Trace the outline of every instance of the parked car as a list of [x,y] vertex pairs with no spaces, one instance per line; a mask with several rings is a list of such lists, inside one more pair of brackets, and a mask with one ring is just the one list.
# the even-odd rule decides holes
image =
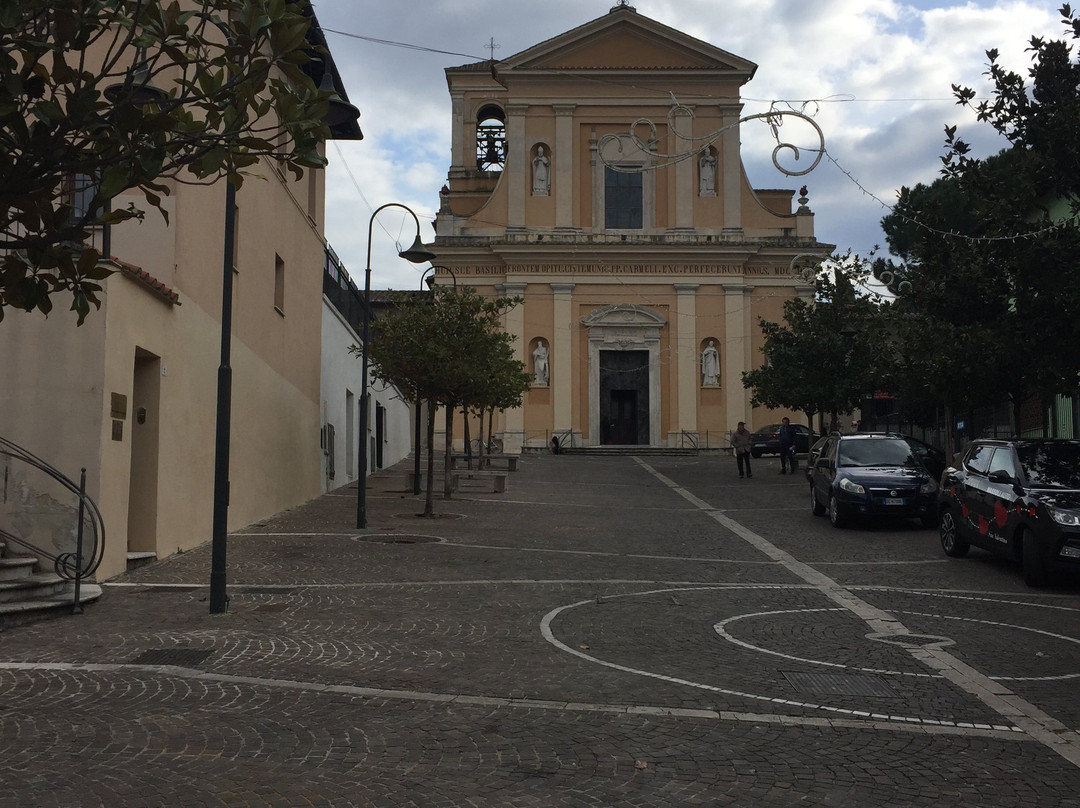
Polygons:
[[[751,454],[753,458],[759,458],[764,454],[779,454],[779,430],[782,424],[772,424],[759,429],[752,434],[751,441]],[[812,434],[807,426],[800,424],[792,424],[796,431],[795,442],[795,453],[806,453],[812,440]]]
[[828,515],[834,527],[842,527],[854,516],[909,518],[918,518],[925,528],[936,524],[938,487],[904,438],[898,435],[885,433],[856,433],[844,435],[836,434],[827,436],[810,471],[810,498],[813,515]]
[[972,545],[1019,560],[1026,583],[1031,586],[1043,585],[1054,567],[1080,565],[1080,441],[1059,439],[1003,440],[979,439],[969,444],[958,466],[945,469],[939,491],[940,535],[942,548],[948,556],[964,557]]
[[805,468],[805,475],[808,481],[812,481],[813,477],[813,468],[822,450],[826,443],[829,436],[822,436],[810,447],[807,453],[807,460]]
[[919,439],[904,435],[904,439],[912,448],[916,457],[928,471],[935,482],[940,481],[943,472],[948,464],[944,451]]
[[[941,476],[947,464],[944,452],[936,447],[919,439],[900,434],[912,449],[914,454],[935,481],[940,481]],[[805,473],[808,480],[812,479],[812,470],[817,458],[825,444],[828,436],[822,436],[809,448]],[[872,434],[895,434],[893,433],[868,433]]]

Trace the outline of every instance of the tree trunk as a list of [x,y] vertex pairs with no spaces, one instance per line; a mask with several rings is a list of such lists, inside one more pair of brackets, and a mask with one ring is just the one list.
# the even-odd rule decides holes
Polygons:
[[463,408],[462,412],[463,416],[463,437],[464,451],[466,459],[467,468],[472,469],[472,463],[471,433],[467,409]]
[[452,405],[447,405],[445,409],[446,417],[446,435],[444,455],[444,499],[452,499],[451,463],[451,459],[453,438],[453,430],[454,410]]
[[427,481],[424,511],[424,517],[433,517],[433,493],[434,481],[433,477],[434,463],[434,440],[436,409],[434,402],[430,402],[428,407],[427,422]]
[[945,429],[944,450],[948,461],[951,465],[955,465],[955,461],[958,450],[956,444],[953,426],[954,422],[952,408],[950,405],[946,404],[944,408]]

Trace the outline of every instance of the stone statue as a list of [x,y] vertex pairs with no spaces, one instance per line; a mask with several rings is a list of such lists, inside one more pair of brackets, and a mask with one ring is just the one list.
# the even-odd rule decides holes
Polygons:
[[702,155],[699,161],[700,184],[699,185],[699,195],[704,196],[715,196],[716,192],[716,179],[717,157],[709,147]]
[[548,350],[541,339],[533,352],[534,380],[535,385],[546,386],[549,384],[549,373]]
[[717,386],[720,370],[719,355],[713,340],[709,340],[707,347],[702,351],[701,363],[703,378],[703,384],[707,386]]
[[549,159],[545,154],[545,150],[543,145],[537,146],[537,154],[533,161],[533,195],[544,196],[549,195],[550,184],[549,163]]

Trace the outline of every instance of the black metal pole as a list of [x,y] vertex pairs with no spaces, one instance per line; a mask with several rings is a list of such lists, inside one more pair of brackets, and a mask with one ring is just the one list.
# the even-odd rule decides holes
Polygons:
[[368,381],[369,363],[370,325],[371,312],[370,307],[370,294],[371,272],[370,262],[371,246],[371,225],[374,220],[374,213],[369,226],[367,265],[365,269],[364,305],[362,315],[363,328],[362,339],[362,367],[359,427],[358,468],[357,528],[367,528],[366,503],[366,481],[368,462],[368,434],[367,436],[369,389]]
[[436,256],[424,248],[420,240],[420,224],[415,212],[402,203],[391,202],[380,206],[373,211],[369,220],[367,255],[365,274],[362,350],[362,390],[360,402],[360,420],[358,456],[358,467],[357,528],[367,528],[366,503],[366,481],[368,462],[368,437],[367,432],[368,422],[369,390],[368,377],[371,309],[370,305],[371,291],[371,255],[373,224],[378,213],[387,207],[400,207],[411,215],[416,225],[416,236],[413,244],[410,248],[399,252],[399,256],[413,263],[420,263],[432,260]]
[[231,323],[233,288],[235,225],[235,187],[226,179],[224,251],[222,285],[221,342],[217,389],[212,547],[209,614],[224,614],[228,607],[226,584],[227,528],[230,487],[229,480],[229,466],[231,423]]

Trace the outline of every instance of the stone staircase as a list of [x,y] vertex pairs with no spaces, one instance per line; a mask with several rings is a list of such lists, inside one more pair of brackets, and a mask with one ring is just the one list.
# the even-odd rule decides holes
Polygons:
[[657,446],[631,445],[603,445],[566,448],[561,449],[560,454],[567,454],[597,456],[618,456],[625,455],[648,456],[694,456],[704,452],[715,451],[702,448],[681,448]]
[[[10,626],[55,616],[71,613],[74,597],[74,582],[63,579],[51,571],[42,571],[37,558],[30,556],[16,554],[0,539],[0,630]],[[80,588],[80,602],[84,604],[100,597],[102,589],[98,585],[83,581]]]

